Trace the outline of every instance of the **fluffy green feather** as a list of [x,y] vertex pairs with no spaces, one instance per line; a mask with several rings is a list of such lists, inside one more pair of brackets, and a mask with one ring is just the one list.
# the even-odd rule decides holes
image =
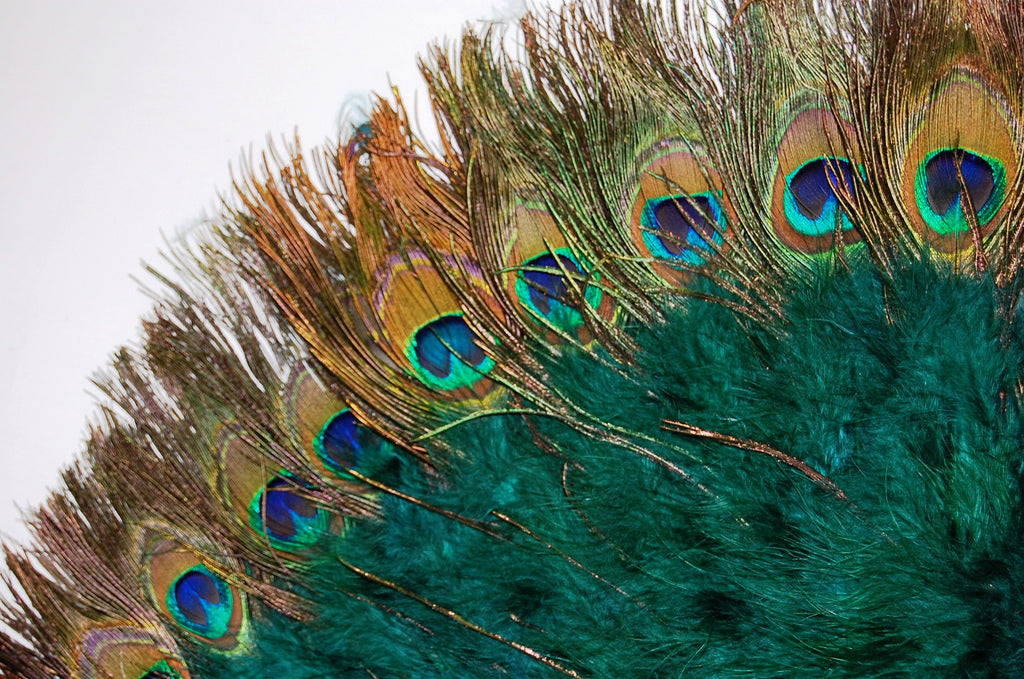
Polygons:
[[[282,677],[349,676],[557,676],[563,671],[594,677],[653,676],[1012,676],[1022,659],[1021,470],[1024,442],[1017,392],[1024,356],[1019,315],[1004,322],[992,282],[956,274],[933,262],[909,264],[889,281],[862,259],[850,270],[822,267],[811,284],[794,282],[781,325],[750,324],[718,304],[683,304],[660,323],[637,331],[636,366],[624,371],[573,351],[547,366],[559,389],[605,427],[596,441],[542,416],[497,415],[468,423],[444,435],[444,444],[463,452],[442,483],[396,454],[373,462],[373,479],[481,526],[465,525],[399,498],[384,498],[382,522],[357,522],[340,540],[328,542],[300,581],[311,596],[330,590],[342,595],[319,603],[314,621],[290,621],[272,613],[256,627],[252,653],[238,659],[213,653],[189,663],[204,676],[247,676],[264,673]],[[841,498],[755,446],[757,442],[801,459],[841,488]],[[615,443],[621,435],[665,460],[661,465]],[[714,435],[674,434],[672,422],[684,422]],[[897,320],[887,316],[885,299],[903,310]]]

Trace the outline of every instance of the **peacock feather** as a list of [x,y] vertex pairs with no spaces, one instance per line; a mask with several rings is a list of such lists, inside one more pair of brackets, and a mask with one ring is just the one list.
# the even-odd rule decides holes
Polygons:
[[223,216],[197,241],[178,244],[138,349],[119,351],[103,385],[106,398],[85,451],[32,520],[34,544],[5,547],[10,593],[1,610],[0,675],[14,679],[185,679],[189,677],[619,677],[1024,676],[1024,232],[1023,228],[1024,4],[973,0],[749,0],[719,4],[598,0],[523,18],[515,38],[468,29],[457,46],[435,47],[421,61],[438,142],[421,139],[398,92],[383,96],[335,147],[269,153],[246,169]]

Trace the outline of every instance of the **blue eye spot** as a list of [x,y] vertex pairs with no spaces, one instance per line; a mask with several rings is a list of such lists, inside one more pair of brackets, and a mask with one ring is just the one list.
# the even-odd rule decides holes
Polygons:
[[981,157],[961,149],[943,151],[932,156],[925,164],[928,204],[937,215],[944,215],[960,202],[965,187],[975,210],[982,211],[992,196],[995,185],[995,176],[992,166]]
[[381,450],[388,445],[384,439],[369,428],[359,424],[351,410],[344,409],[332,416],[316,436],[313,443],[315,452],[322,462],[334,471],[343,473],[350,469],[358,470],[367,455]]
[[279,476],[270,480],[254,497],[250,506],[250,526],[260,534],[266,534],[272,546],[288,551],[314,544],[327,529],[329,522],[329,513],[310,498],[308,488],[295,479]]
[[308,521],[314,518],[319,510],[317,506],[307,498],[289,482],[281,478],[275,478],[266,485],[265,502],[263,513],[264,525],[270,534],[274,537],[281,540],[289,540],[295,537],[298,530],[297,525],[303,521]]
[[477,337],[460,314],[449,314],[440,317],[419,329],[415,335],[409,356],[421,380],[430,386],[446,390],[470,386],[479,381],[495,364],[477,344]]
[[208,639],[218,639],[226,634],[233,609],[233,595],[228,585],[202,565],[198,565],[184,572],[172,584],[167,594],[168,609],[177,622],[190,631]]
[[531,260],[526,263],[521,275],[527,284],[529,300],[533,307],[543,316],[548,316],[556,304],[564,305],[569,288],[566,280],[563,275],[563,270],[570,275],[582,275],[582,271],[572,260],[565,256],[547,253]]
[[193,625],[202,626],[208,624],[207,606],[213,607],[221,602],[221,594],[212,577],[207,574],[196,571],[190,571],[176,581],[174,588],[174,595],[180,611]]
[[984,225],[991,221],[1003,204],[1006,188],[1006,169],[998,160],[958,148],[937,150],[928,155],[919,167],[915,180],[915,193],[918,210],[927,226],[939,234],[946,235],[968,231],[971,227],[971,218],[966,214],[968,197],[977,224]]
[[696,266],[704,263],[706,254],[712,254],[717,246],[722,244],[722,235],[726,229],[725,215],[720,202],[715,194],[709,192],[699,194],[666,196],[647,200],[641,218],[644,242],[653,255],[667,259],[677,259]]
[[515,283],[515,293],[522,305],[549,325],[564,331],[572,331],[582,326],[585,321],[578,299],[571,295],[578,290],[582,291],[583,302],[595,309],[600,305],[602,293],[598,285],[590,283],[597,281],[597,275],[591,280],[585,279],[585,268],[568,248],[561,248],[551,252],[546,252],[524,262],[519,270]]
[[453,359],[470,366],[480,366],[487,357],[475,342],[476,337],[463,318],[457,315],[448,315],[432,322],[420,329],[417,333],[415,339],[417,359],[422,367],[438,378],[445,378],[451,376]]
[[820,220],[829,204],[837,201],[837,188],[852,196],[854,192],[853,169],[850,162],[842,159],[828,158],[819,158],[801,166],[789,181],[789,189],[801,214],[809,220]]

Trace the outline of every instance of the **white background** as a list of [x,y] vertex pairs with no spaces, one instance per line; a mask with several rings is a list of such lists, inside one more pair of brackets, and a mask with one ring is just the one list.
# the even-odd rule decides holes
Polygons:
[[176,0],[172,2],[129,0],[0,0],[0,128],[6,131],[0,139],[0,457],[4,467],[0,495],[0,533],[20,541],[26,537],[16,507],[34,507],[58,481],[58,472],[80,450],[96,394],[89,377],[106,364],[115,347],[133,340],[149,303],[132,276],[146,282],[140,261],[158,264],[163,241],[218,212],[219,196],[230,191],[231,173],[242,155],[265,150],[268,136],[278,142],[299,130],[305,148],[334,137],[345,102],[365,101],[367,91],[386,91],[390,77],[411,105],[415,87],[423,99],[414,59],[433,38],[456,38],[465,23],[519,16],[523,2],[495,0]]

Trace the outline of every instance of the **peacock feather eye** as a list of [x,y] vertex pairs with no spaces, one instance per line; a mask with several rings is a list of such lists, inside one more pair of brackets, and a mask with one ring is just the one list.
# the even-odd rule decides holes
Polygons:
[[810,104],[793,104],[800,111],[793,115],[777,147],[778,164],[773,185],[771,209],[775,233],[784,245],[797,252],[808,254],[825,253],[840,245],[851,245],[861,240],[861,235],[854,227],[848,211],[857,201],[859,183],[865,180],[865,173],[855,157],[856,135],[852,125],[832,111],[815,107],[816,100]]
[[784,203],[785,215],[793,229],[801,235],[812,237],[826,236],[835,232],[837,220],[843,232],[852,229],[853,225],[842,209],[840,195],[851,201],[855,196],[855,171],[851,162],[845,158],[831,157],[819,157],[805,163],[786,177],[786,189]]
[[970,222],[967,212],[972,209],[979,226],[983,226],[991,220],[1002,205],[1006,189],[1006,172],[1004,167],[997,159],[973,153],[964,149],[944,149],[930,153],[919,167],[915,182],[915,194],[918,210],[929,227],[941,235],[948,235],[969,230]]
[[100,625],[85,630],[78,645],[79,653],[76,676],[86,679],[105,679],[111,677],[123,677],[127,679],[189,679],[188,671],[181,660],[176,643],[159,627],[145,628],[132,625]]
[[910,221],[920,238],[939,251],[952,254],[965,252],[977,242],[983,243],[999,226],[1006,211],[1007,193],[1017,180],[1018,152],[1010,120],[1012,115],[1000,88],[989,82],[987,74],[964,64],[945,73],[922,97],[918,110],[910,120],[913,132],[903,160],[902,193]]
[[652,270],[672,285],[686,285],[697,267],[705,265],[709,258],[728,247],[727,230],[733,216],[720,176],[695,140],[667,139],[652,146],[639,157],[639,173],[627,185],[627,192],[624,197],[631,209],[629,218],[631,238],[639,253],[650,258]]
[[386,440],[375,432],[359,423],[350,409],[345,408],[332,415],[313,439],[313,447],[318,459],[331,470],[345,476],[350,469],[358,469],[368,455],[381,450],[390,445]]
[[173,540],[160,540],[149,550],[148,561],[144,565],[152,600],[165,615],[182,629],[217,648],[230,649],[238,645],[246,617],[243,596],[237,589],[216,573],[190,549]]
[[490,371],[494,363],[479,346],[477,337],[460,313],[444,315],[426,324],[415,333],[409,357],[420,379],[429,386],[442,390],[450,390],[471,386]]
[[224,499],[239,521],[254,532],[256,540],[262,548],[268,544],[275,549],[294,551],[307,547],[316,541],[330,527],[331,513],[315,502],[310,486],[282,471],[276,471],[257,459],[260,452],[248,442],[245,430],[237,433],[232,426],[224,426],[219,434],[223,473],[221,481]]
[[495,245],[501,248],[503,268],[500,272],[505,290],[517,309],[529,323],[545,327],[547,340],[555,344],[571,336],[584,342],[589,341],[584,312],[593,311],[596,316],[610,319],[614,312],[610,297],[599,287],[600,275],[589,268],[584,258],[573,249],[550,211],[541,204],[526,201],[516,205],[499,232],[494,235]]
[[680,260],[694,266],[702,266],[707,255],[712,254],[722,245],[726,226],[725,214],[718,196],[713,191],[692,195],[678,194],[648,199],[645,203],[641,217],[644,243],[653,255],[660,258]]
[[465,320],[461,303],[450,287],[449,275],[459,277],[500,317],[500,309],[479,266],[459,257],[443,257],[437,263],[421,251],[410,251],[399,257],[391,258],[375,272],[376,287],[372,300],[382,332],[380,349],[392,355],[412,376],[431,389],[450,392],[451,399],[484,397],[494,389],[494,383],[485,377],[495,364],[482,349],[491,338],[479,338]]
[[583,271],[568,257],[557,254],[545,254],[528,261],[520,275],[527,288],[527,297],[531,306],[545,317],[550,316],[557,305],[566,306],[569,287],[565,275],[581,275]]
[[249,508],[250,526],[259,533],[267,537],[273,547],[290,551],[310,546],[314,543],[327,531],[330,521],[330,513],[320,506],[309,494],[308,487],[294,479],[283,475],[272,478],[253,498]]
[[[517,275],[515,289],[518,300],[527,309],[549,323],[562,330],[574,330],[584,324],[584,317],[572,299],[574,283],[569,282],[568,277],[574,279],[576,285],[581,285],[585,275],[584,269],[575,255],[567,248],[560,248],[536,256],[523,263]],[[602,293],[597,286],[587,285],[583,294],[585,303],[595,308],[600,304]]]
[[214,574],[203,564],[199,564],[179,574],[165,594],[167,607],[172,616],[181,626],[199,636],[211,640],[220,638],[227,634],[233,611],[233,597],[231,589],[223,580]]

